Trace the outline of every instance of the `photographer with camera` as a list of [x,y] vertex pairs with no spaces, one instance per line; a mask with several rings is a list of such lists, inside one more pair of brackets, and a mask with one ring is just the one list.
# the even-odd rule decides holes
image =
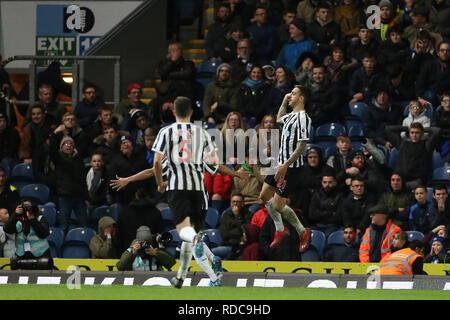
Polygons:
[[164,249],[164,245],[168,243],[173,239],[170,233],[166,232],[153,236],[149,227],[145,226],[140,226],[136,232],[136,239],[132,242],[130,247],[123,253],[119,261],[116,265],[119,271],[163,271],[162,267],[169,269],[176,263],[176,259]]
[[11,269],[36,269],[40,270],[53,268],[53,261],[51,257],[49,245],[46,239],[49,234],[49,225],[45,218],[41,215],[37,206],[32,204],[30,200],[23,198],[4,226],[4,232],[15,235],[15,257],[11,258]]

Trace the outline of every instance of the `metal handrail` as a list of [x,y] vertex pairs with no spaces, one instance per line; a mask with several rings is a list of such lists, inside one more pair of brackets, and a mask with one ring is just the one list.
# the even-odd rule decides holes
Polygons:
[[[36,60],[74,60],[72,67],[72,75],[73,79],[72,88],[72,106],[74,111],[75,107],[78,103],[79,94],[81,93],[82,85],[79,85],[80,79],[83,79],[84,67],[80,68],[80,64],[84,64],[84,60],[114,60],[114,96],[112,104],[113,103],[115,107],[120,101],[120,56],[47,56],[25,55],[18,55],[8,59],[4,64],[5,65],[13,61],[20,60],[31,60],[29,67],[29,100],[21,101],[20,102],[24,103],[28,102],[30,106],[35,104],[36,76]],[[112,102],[104,102],[108,104]]]

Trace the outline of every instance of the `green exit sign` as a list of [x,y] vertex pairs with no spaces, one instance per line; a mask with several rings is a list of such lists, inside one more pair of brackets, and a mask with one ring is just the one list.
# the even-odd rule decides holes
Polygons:
[[[36,36],[36,55],[41,56],[49,56],[49,60],[37,60],[37,66],[48,66],[51,62],[51,56],[77,56],[77,37],[71,36]],[[63,67],[72,65],[73,61],[68,59],[69,60],[59,60],[59,62]]]

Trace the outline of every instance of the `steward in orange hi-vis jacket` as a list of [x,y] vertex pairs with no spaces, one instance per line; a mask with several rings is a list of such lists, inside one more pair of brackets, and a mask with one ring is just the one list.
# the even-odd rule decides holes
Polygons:
[[366,230],[360,245],[359,254],[360,262],[366,263],[371,262],[378,262],[385,256],[389,254],[393,237],[396,232],[402,231],[401,228],[394,224],[388,218],[388,209],[383,205],[376,205],[369,210],[371,221],[371,225]]

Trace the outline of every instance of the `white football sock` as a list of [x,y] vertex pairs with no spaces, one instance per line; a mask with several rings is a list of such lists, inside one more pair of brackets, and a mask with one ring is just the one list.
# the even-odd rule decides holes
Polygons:
[[273,206],[273,197],[272,199],[268,201],[265,205],[268,211],[268,213],[274,222],[276,230],[276,231],[281,232],[284,230],[284,225],[282,220],[281,213],[276,210]]
[[287,205],[285,205],[281,212],[286,221],[294,227],[299,235],[303,235],[306,231],[304,227],[301,223],[294,211]]
[[191,262],[194,249],[193,248],[193,244],[194,243],[190,242],[183,241],[181,246],[180,255],[180,266],[177,273],[177,278],[181,279],[185,279]]
[[[195,254],[193,255],[195,259],[195,260],[200,267],[209,277],[212,282],[215,282],[217,279],[217,277],[209,262],[208,258],[205,253],[205,250],[203,254],[200,258],[197,258]],[[206,244],[205,246],[204,244],[204,250],[205,248]]]

